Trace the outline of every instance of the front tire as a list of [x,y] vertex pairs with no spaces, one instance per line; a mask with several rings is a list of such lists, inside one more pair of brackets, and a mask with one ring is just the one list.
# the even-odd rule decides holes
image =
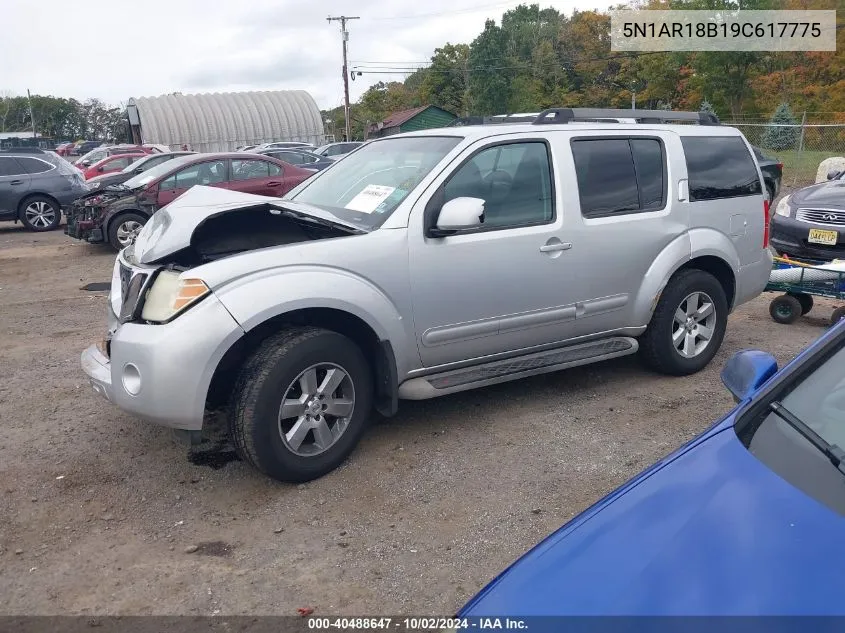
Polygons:
[[718,280],[709,273],[694,268],[677,272],[662,292],[648,328],[640,341],[642,360],[652,369],[663,374],[679,376],[695,373],[704,368],[716,354],[723,340],[727,322],[728,308],[725,292]]
[[111,220],[108,229],[108,241],[112,248],[119,251],[133,243],[138,234],[147,221],[147,218],[140,214],[136,213],[122,213]]
[[323,476],[338,467],[354,449],[365,430],[371,414],[373,395],[373,382],[371,369],[359,347],[348,338],[335,332],[315,327],[292,327],[262,342],[260,347],[246,362],[237,379],[229,414],[229,426],[233,442],[240,457],[266,475],[283,482],[304,482]]
[[24,200],[20,207],[19,216],[22,223],[28,230],[36,232],[42,232],[54,230],[58,227],[61,221],[61,209],[55,201],[45,196],[31,196]]

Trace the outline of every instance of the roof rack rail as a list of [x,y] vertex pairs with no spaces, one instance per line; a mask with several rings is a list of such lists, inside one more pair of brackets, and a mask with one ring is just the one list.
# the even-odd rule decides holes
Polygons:
[[0,152],[5,153],[26,153],[41,154],[45,153],[45,149],[34,147],[27,146],[23,147],[9,147],[0,149]]
[[693,112],[654,110],[637,110],[586,108],[551,108],[543,111],[531,122],[535,125],[562,123],[577,121],[603,122],[634,119],[638,123],[667,123],[688,121],[697,123],[701,125],[720,125],[719,119],[715,114],[707,112]]
[[535,121],[539,113],[516,113],[512,114],[485,116],[475,116],[461,117],[450,123],[449,127],[457,127],[479,125],[483,125],[513,123],[531,123]]

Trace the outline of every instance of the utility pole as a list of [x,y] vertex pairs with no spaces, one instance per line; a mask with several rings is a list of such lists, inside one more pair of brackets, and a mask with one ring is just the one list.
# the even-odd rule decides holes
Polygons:
[[357,16],[339,16],[335,17],[329,16],[326,21],[340,21],[341,25],[342,42],[343,50],[343,68],[342,68],[344,87],[344,101],[345,129],[346,141],[351,141],[350,111],[349,94],[349,79],[347,67],[347,45],[349,34],[346,28],[346,22],[350,20],[361,19]]
[[33,107],[32,106],[30,90],[28,88],[27,91],[28,103],[29,107],[31,120],[33,138],[37,138],[36,129],[36,124]]

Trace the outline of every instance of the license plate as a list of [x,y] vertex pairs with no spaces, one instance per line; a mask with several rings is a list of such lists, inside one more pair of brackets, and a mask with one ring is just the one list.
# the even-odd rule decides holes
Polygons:
[[837,244],[838,232],[833,230],[810,229],[807,242],[812,243],[834,246]]

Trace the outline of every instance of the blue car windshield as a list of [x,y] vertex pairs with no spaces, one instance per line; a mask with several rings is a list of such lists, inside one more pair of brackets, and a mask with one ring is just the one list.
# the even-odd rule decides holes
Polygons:
[[738,422],[736,427],[739,437],[752,454],[791,484],[841,514],[845,517],[845,463],[838,467],[781,415],[772,410],[772,402],[805,424],[828,444],[845,450],[845,329],[841,329],[832,346],[827,346],[805,362],[806,369],[768,398],[766,407],[748,419],[744,416]]

